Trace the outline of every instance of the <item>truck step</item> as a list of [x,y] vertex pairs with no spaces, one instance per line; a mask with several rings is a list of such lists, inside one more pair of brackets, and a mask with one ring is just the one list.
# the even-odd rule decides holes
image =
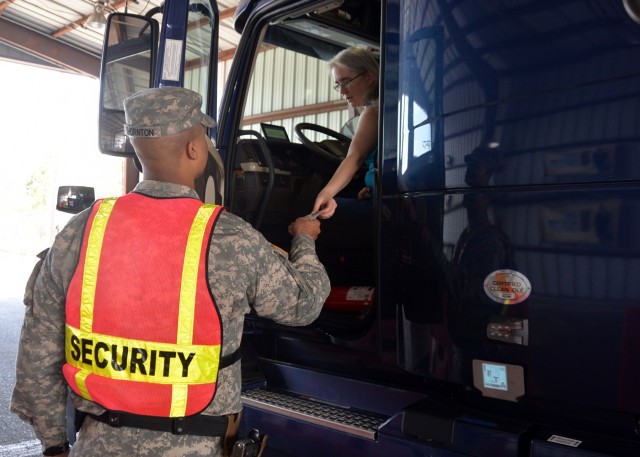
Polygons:
[[343,406],[318,400],[287,393],[271,391],[261,388],[242,392],[242,403],[247,406],[280,414],[290,418],[307,422],[375,441],[379,427],[390,418],[388,417]]

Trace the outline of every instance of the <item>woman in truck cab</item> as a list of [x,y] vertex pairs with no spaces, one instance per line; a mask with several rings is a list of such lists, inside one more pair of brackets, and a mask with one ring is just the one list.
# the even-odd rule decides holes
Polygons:
[[379,65],[378,56],[366,48],[360,47],[351,47],[342,51],[329,61],[335,89],[345,98],[352,108],[361,110],[359,121],[346,156],[330,180],[316,197],[312,213],[318,213],[318,217],[325,219],[330,218],[339,206],[353,206],[345,199],[339,199],[339,204],[334,197],[350,183],[357,171],[366,163],[369,167],[365,177],[365,187],[358,194],[358,199],[367,201],[365,211],[371,207],[371,193],[373,189],[375,158],[377,151],[378,127]]

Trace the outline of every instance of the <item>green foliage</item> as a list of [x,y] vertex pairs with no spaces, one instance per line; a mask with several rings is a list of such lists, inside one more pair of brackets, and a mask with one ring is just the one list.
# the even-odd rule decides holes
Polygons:
[[51,170],[52,166],[50,158],[37,167],[27,178],[25,184],[28,201],[28,207],[35,212],[44,210],[48,205],[48,196],[52,185]]

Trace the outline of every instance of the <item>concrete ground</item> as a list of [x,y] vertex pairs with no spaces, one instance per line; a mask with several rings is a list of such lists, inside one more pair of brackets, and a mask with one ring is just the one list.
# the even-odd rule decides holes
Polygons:
[[41,447],[30,426],[22,421],[16,416],[9,412],[11,394],[15,381],[15,361],[24,311],[22,300],[25,284],[36,261],[35,253],[30,255],[9,252],[5,250],[0,250],[0,457],[32,457],[41,456]]

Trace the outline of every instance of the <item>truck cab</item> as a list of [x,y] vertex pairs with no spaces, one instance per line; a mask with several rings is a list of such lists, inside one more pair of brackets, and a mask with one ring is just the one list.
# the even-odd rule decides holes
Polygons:
[[[204,200],[221,203],[260,230],[269,241],[288,250],[287,224],[312,210],[314,199],[347,153],[350,128],[358,118],[335,91],[326,62],[347,46],[363,46],[380,55],[379,137],[371,220],[363,227],[326,220],[321,227],[345,236],[317,242],[317,251],[331,279],[332,291],[318,320],[305,328],[285,327],[249,314],[243,339],[243,428],[257,427],[270,436],[264,456],[313,455],[539,457],[640,456],[640,262],[640,127],[640,4],[635,0],[597,2],[590,0],[496,2],[492,0],[366,0],[323,1],[247,0],[238,4],[234,25],[241,37],[232,64],[217,69],[219,10],[214,0],[168,0],[148,18],[116,13],[109,18],[103,58],[100,125],[102,153],[135,158],[123,132],[122,99],[147,86],[178,85],[198,91],[218,125],[211,133],[225,167],[221,176],[213,158],[198,191]],[[363,176],[359,173],[340,196],[355,199]]]

